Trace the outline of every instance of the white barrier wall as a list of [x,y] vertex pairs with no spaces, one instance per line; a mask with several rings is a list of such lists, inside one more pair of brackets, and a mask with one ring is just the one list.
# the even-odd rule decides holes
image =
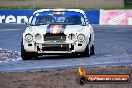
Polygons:
[[103,25],[132,25],[132,10],[100,10],[100,23],[98,24]]

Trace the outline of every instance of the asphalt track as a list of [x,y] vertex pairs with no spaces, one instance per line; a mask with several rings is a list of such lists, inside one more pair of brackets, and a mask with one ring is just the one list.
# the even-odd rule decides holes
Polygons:
[[[128,65],[132,64],[132,26],[105,26],[93,25],[95,34],[95,55],[90,57],[74,57],[56,56],[44,56],[34,60],[24,61],[22,59],[14,61],[0,63],[0,71],[12,72],[13,71],[31,71],[38,70],[36,71],[45,70],[59,68],[59,69],[64,68],[74,67],[81,66],[94,66],[94,67],[98,66],[117,65]],[[0,48],[3,48],[15,51],[19,51],[20,53],[20,43],[22,35],[26,26],[22,24],[18,25],[19,24],[0,24]]]

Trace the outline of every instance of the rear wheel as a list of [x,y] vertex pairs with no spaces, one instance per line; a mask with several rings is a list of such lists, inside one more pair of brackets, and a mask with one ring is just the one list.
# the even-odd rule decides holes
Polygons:
[[23,46],[23,42],[21,45],[21,56],[23,60],[31,60],[33,58],[37,57],[37,53],[31,52],[26,52]]

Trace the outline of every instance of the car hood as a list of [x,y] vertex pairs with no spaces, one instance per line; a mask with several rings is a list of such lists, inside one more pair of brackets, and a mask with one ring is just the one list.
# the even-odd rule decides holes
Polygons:
[[83,27],[85,26],[79,25],[43,25],[39,26],[31,26],[27,28],[25,32],[30,33],[34,33],[47,34],[47,33],[52,34],[60,34],[60,33],[64,34],[68,35],[67,34],[79,32],[79,31],[83,30]]

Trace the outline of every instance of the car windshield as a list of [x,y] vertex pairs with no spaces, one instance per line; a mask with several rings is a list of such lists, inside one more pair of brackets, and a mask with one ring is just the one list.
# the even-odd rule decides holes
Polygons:
[[40,25],[55,24],[60,24],[75,25],[82,25],[84,22],[84,18],[82,14],[78,12],[64,11],[58,11],[60,12],[56,11],[45,11],[47,12],[36,13],[33,17],[31,24],[32,25]]

